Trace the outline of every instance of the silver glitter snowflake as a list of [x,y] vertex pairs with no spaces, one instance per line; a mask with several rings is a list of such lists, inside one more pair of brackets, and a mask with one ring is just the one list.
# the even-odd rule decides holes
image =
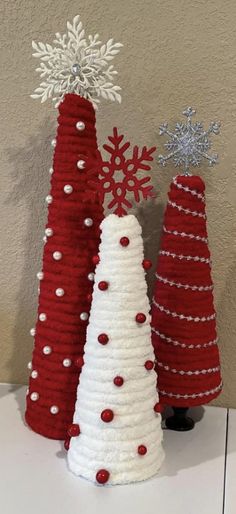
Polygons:
[[75,93],[92,101],[95,105],[100,102],[99,97],[113,101],[121,102],[120,87],[113,84],[114,77],[117,73],[113,66],[109,64],[123,45],[120,43],[114,43],[113,39],[110,39],[103,45],[99,39],[98,33],[93,36],[89,35],[87,39],[79,15],[74,18],[72,23],[67,22],[67,33],[64,34],[56,33],[55,46],[48,44],[31,42],[34,50],[33,56],[41,59],[40,65],[36,70],[44,79],[31,97],[36,99],[40,98],[42,103],[51,97],[57,107],[64,97],[65,93]]
[[183,114],[187,119],[186,123],[178,122],[176,123],[174,131],[168,130],[168,123],[163,123],[160,127],[160,135],[166,135],[170,138],[164,146],[169,153],[165,156],[159,155],[159,163],[164,166],[166,165],[167,161],[172,160],[176,166],[183,166],[184,172],[186,175],[190,174],[190,166],[196,167],[200,166],[202,161],[207,160],[210,166],[215,165],[218,161],[218,155],[214,153],[210,154],[208,153],[212,145],[210,137],[211,134],[219,134],[220,130],[220,122],[211,122],[208,129],[204,130],[202,123],[198,122],[192,123],[192,117],[197,112],[189,106],[187,109],[183,111]]

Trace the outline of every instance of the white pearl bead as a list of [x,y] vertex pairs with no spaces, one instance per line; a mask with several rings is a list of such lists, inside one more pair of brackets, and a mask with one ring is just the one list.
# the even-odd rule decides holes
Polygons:
[[55,292],[56,296],[60,297],[64,296],[64,289],[61,288],[57,288]]
[[80,170],[85,168],[85,161],[81,159],[77,161],[77,168],[80,169]]
[[32,363],[30,360],[27,365],[27,367],[30,371],[32,368]]
[[70,367],[71,365],[71,359],[67,358],[66,357],[63,361],[63,366],[66,367]]
[[51,146],[54,147],[56,146],[56,140],[54,137],[51,141]]
[[30,334],[31,336],[35,336],[36,332],[36,329],[35,328],[31,328],[30,330]]
[[60,260],[62,257],[62,253],[60,251],[57,251],[53,252],[53,258],[56,260]]
[[31,393],[30,397],[32,401],[37,401],[39,397],[39,394],[36,392],[32,392],[34,393]]
[[49,170],[49,174],[52,175],[54,171],[55,170],[51,167]]
[[82,131],[85,129],[85,123],[82,121],[78,121],[76,124],[76,126],[77,130]]
[[44,273],[41,271],[40,270],[37,274],[38,281],[39,280],[43,280],[44,276]]
[[80,318],[82,321],[86,321],[87,320],[89,316],[87,312],[83,312],[80,314]]
[[29,392],[29,388],[27,388],[26,391],[26,396],[28,396]]
[[38,377],[38,372],[35,370],[33,370],[31,374],[31,376],[34,380],[35,379]]
[[73,187],[70,185],[68,184],[64,186],[64,192],[67,194],[71,194],[73,191]]
[[43,347],[43,352],[46,356],[47,355],[51,354],[52,350],[52,349],[51,347],[46,345],[46,346]]
[[94,281],[95,274],[92,272],[88,274],[88,280],[90,281]]
[[39,316],[39,320],[43,322],[46,321],[47,317],[46,313],[40,313]]
[[48,242],[47,241],[47,236],[44,236],[43,239],[44,243]]
[[45,229],[45,232],[46,236],[51,237],[53,234],[53,229],[48,227],[48,228]]
[[60,411],[59,410],[58,406],[54,405],[50,407],[50,410],[51,414],[55,415],[56,414]]
[[91,227],[93,224],[93,220],[91,218],[88,218],[84,219],[84,225],[88,227]]
[[46,196],[45,200],[47,204],[51,204],[53,200],[53,198],[50,194]]

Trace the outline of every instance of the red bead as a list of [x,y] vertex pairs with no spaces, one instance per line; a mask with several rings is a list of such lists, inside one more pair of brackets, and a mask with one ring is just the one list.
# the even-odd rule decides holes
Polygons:
[[71,437],[75,437],[79,435],[80,433],[80,428],[78,424],[74,424],[74,423],[70,425],[68,429],[68,435]]
[[92,301],[92,293],[88,293],[87,296],[87,301],[90,302]]
[[76,367],[80,368],[78,369],[82,368],[83,364],[84,364],[84,360],[82,356],[80,356],[75,359],[75,363]]
[[100,281],[98,284],[98,288],[102,291],[103,291],[107,290],[109,285],[107,281]]
[[138,448],[138,454],[143,456],[144,455],[147,453],[147,447],[144,445],[139,445]]
[[107,334],[103,333],[99,335],[98,338],[98,342],[103,345],[105,345],[108,343],[109,339],[109,336],[108,338]]
[[154,366],[154,362],[150,360],[147,360],[145,363],[145,368],[148,370],[152,370]]
[[144,270],[149,270],[152,266],[152,264],[151,260],[148,259],[144,259],[142,263]]
[[107,470],[103,469],[101,469],[97,472],[96,477],[96,479],[98,483],[103,484],[105,484],[109,479],[110,474]]
[[159,403],[156,403],[154,406],[154,410],[156,413],[160,413],[163,412],[163,405]]
[[99,255],[95,255],[94,257],[93,255],[92,261],[94,265],[96,265],[100,262],[100,258]]
[[68,451],[70,446],[70,439],[66,439],[64,442],[64,447],[66,451]]
[[124,381],[124,379],[120,376],[116,376],[113,381],[114,385],[118,386],[116,387],[121,387],[123,385]]
[[146,320],[146,315],[143,313],[138,313],[136,316],[136,322],[141,324],[145,322]]
[[130,241],[128,237],[122,237],[120,240],[120,242],[121,246],[126,247],[129,245]]
[[110,409],[104,409],[106,410],[102,411],[101,416],[102,421],[106,422],[107,423],[112,421],[114,417],[114,414],[112,410]]

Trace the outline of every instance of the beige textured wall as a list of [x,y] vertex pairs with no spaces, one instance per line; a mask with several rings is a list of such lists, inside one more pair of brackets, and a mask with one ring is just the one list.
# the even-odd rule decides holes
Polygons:
[[[207,123],[216,117],[222,121],[222,136],[215,139],[215,147],[220,154],[221,164],[213,170],[203,169],[202,174],[206,181],[209,233],[213,262],[213,271],[224,380],[224,391],[217,403],[236,407],[236,295],[235,229],[236,199],[236,28],[236,0],[79,0],[37,0],[0,0],[1,29],[0,33],[1,51],[0,105],[1,134],[0,241],[1,250],[0,281],[0,350],[0,381],[23,383],[27,381],[26,365],[31,355],[32,340],[28,334],[35,318],[37,301],[36,271],[40,268],[43,232],[46,214],[44,200],[49,184],[48,170],[52,154],[50,144],[56,125],[56,112],[49,103],[42,105],[28,96],[39,82],[34,70],[36,61],[31,58],[31,39],[51,42],[54,32],[64,30],[66,21],[79,12],[88,31],[92,33],[98,31],[104,41],[111,36],[125,45],[116,62],[123,91],[122,106],[106,103],[99,109],[97,125],[101,144],[115,123],[137,144],[157,145],[161,151],[162,141],[158,134],[158,125],[165,119],[174,121],[187,104],[198,108],[198,117]],[[143,206],[140,212],[150,256],[155,256],[158,247],[161,221],[168,185],[173,174],[171,167],[164,171],[154,163],[153,180],[158,191],[157,204]]]

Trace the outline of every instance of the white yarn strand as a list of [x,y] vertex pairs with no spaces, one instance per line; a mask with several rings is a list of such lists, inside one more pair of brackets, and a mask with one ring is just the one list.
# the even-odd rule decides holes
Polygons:
[[168,200],[167,204],[174,208],[178,209],[180,212],[184,212],[185,214],[189,214],[195,217],[200,217],[206,219],[206,215],[205,214],[198,211],[193,211],[189,209],[185,208],[180,205],[175,203],[170,200]]
[[173,317],[176,317],[183,320],[198,322],[207,322],[212,320],[215,319],[216,315],[215,313],[209,316],[203,317],[197,317],[187,316],[183,314],[179,314],[174,311],[171,311],[155,301],[154,299],[152,304],[162,312]]
[[162,368],[166,371],[169,371],[175,374],[185,375],[189,375],[189,376],[193,375],[206,374],[215,373],[219,371],[220,370],[220,366],[215,367],[206,369],[196,370],[187,370],[189,371],[182,370],[178,370],[174,368],[171,368],[167,365],[161,362],[157,362],[157,365]]
[[205,197],[204,195],[200,193],[195,190],[191,189],[188,187],[181,184],[177,182],[177,177],[174,177],[173,182],[174,185],[179,189],[181,189],[188,193],[192,194],[192,195],[197,197],[199,199],[204,203],[205,203]]
[[207,286],[199,286],[186,284],[180,283],[174,282],[176,281],[169,280],[156,273],[155,275],[158,281],[162,282],[171,286],[175,286],[178,288],[183,288],[186,290],[190,289],[193,291],[198,291],[203,292],[213,290],[213,285]]
[[190,261],[191,260],[208,264],[212,263],[210,262],[212,261],[208,258],[201,257],[197,256],[188,256],[180,254],[175,254],[175,253],[163,250],[161,250],[160,249],[159,254],[162,255],[169,257],[176,258],[180,260],[184,260],[183,259]]
[[177,230],[171,231],[173,230],[168,230],[164,225],[163,227],[163,231],[166,233],[177,236],[191,238],[189,239],[194,239],[194,240],[203,242],[207,244],[208,244],[208,239],[203,237],[192,234],[187,233],[183,232],[178,232]]
[[222,387],[222,380],[219,385],[215,388],[210,390],[199,393],[187,394],[182,394],[168,393],[164,390],[158,390],[159,394],[160,394],[163,396],[173,397],[178,399],[179,398],[187,399],[190,398],[194,398],[192,399],[199,397],[208,396],[213,394],[219,391]]
[[208,343],[199,344],[195,345],[191,344],[189,345],[185,343],[182,343],[172,338],[167,336],[159,331],[153,327],[152,328],[152,332],[159,336],[159,337],[167,342],[167,343],[172,344],[175,346],[180,346],[181,348],[190,349],[196,349],[207,348],[211,346],[216,345],[218,341],[218,340],[217,336],[214,340],[208,342]]

